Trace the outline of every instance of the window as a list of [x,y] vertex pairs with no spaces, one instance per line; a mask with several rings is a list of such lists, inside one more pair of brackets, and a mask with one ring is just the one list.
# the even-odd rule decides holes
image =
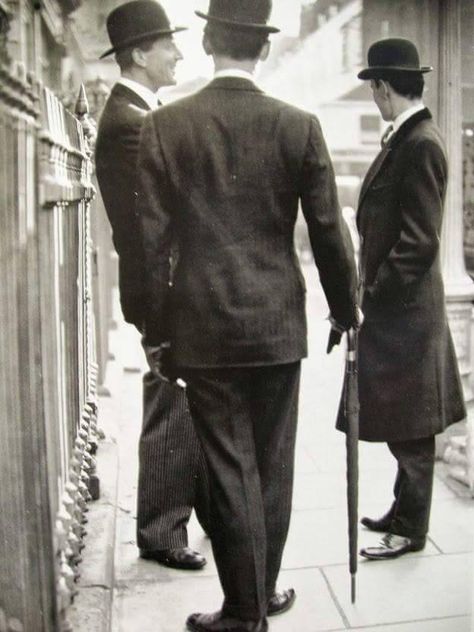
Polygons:
[[365,144],[371,144],[378,143],[380,139],[381,133],[381,121],[379,115],[366,114],[360,116],[360,122],[361,142]]

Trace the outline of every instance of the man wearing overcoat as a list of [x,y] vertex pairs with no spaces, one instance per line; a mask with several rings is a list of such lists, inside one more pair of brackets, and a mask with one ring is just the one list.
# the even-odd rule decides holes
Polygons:
[[[114,244],[119,256],[119,277],[120,297],[124,318],[143,334],[147,311],[143,274],[143,247],[136,207],[137,186],[136,167],[140,130],[146,114],[158,106],[157,89],[174,84],[175,63],[182,58],[172,35],[183,27],[172,28],[162,6],[153,0],[134,0],[118,6],[108,16],[107,27],[112,46],[102,57],[115,53],[122,76],[113,88],[100,119],[96,149],[96,168],[98,181],[108,217],[112,226]],[[207,480],[204,459],[192,424],[184,391],[148,371],[143,378],[143,423],[139,446],[139,470],[137,520],[137,541],[141,557],[154,560],[171,567],[191,570],[203,568],[205,561],[203,556],[189,548],[186,528],[193,506],[203,526],[207,525]],[[144,343],[145,352],[149,355],[153,350]]]
[[[445,298],[440,266],[440,243],[448,170],[444,142],[430,112],[422,103],[424,75],[431,67],[420,66],[418,52],[413,43],[405,39],[391,38],[374,43],[368,51],[368,67],[359,73],[359,78],[370,81],[374,99],[384,120],[392,122],[383,138],[384,146],[369,170],[361,188],[357,217],[361,243],[360,258],[362,309],[365,318],[359,334],[360,439],[368,441],[385,441],[396,459],[398,468],[394,489],[394,500],[388,512],[380,519],[363,518],[361,522],[369,529],[386,533],[379,546],[364,548],[360,554],[374,560],[389,559],[424,548],[429,525],[435,453],[435,435],[465,416],[462,390],[445,308]],[[339,428],[346,428],[342,412],[338,421]]]
[[[271,0],[211,0],[208,13],[196,13],[207,21],[203,41],[206,53],[213,56],[216,72],[214,79],[198,93],[166,106],[147,116],[140,143],[138,170],[143,194],[138,204],[145,239],[146,273],[152,305],[157,309],[145,323],[151,344],[170,343],[163,351],[176,374],[185,379],[193,419],[205,453],[209,471],[211,494],[210,538],[225,600],[220,611],[212,614],[192,614],[187,621],[188,629],[199,632],[261,632],[267,630],[267,616],[282,612],[294,603],[294,590],[275,590],[290,518],[300,365],[307,352],[304,281],[294,249],[294,229],[300,200],[307,224],[314,256],[335,325],[345,331],[356,321],[355,296],[356,278],[352,246],[338,206],[334,174],[317,117],[263,94],[251,76],[257,63],[268,55],[268,34],[279,30],[267,24],[271,9]],[[179,260],[170,287],[167,251],[177,242]]]

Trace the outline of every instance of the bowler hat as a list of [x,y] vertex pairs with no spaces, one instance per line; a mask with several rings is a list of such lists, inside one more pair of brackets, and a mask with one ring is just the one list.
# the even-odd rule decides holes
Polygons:
[[280,29],[267,24],[272,8],[272,4],[271,0],[210,0],[210,6],[207,14],[200,11],[195,11],[196,15],[211,22],[239,29],[245,29],[269,33],[277,33]]
[[434,69],[430,66],[420,66],[419,56],[416,46],[409,40],[401,38],[389,38],[380,40],[371,45],[368,51],[368,67],[358,73],[358,78],[365,80],[376,77],[382,71],[412,72],[425,73]]
[[168,18],[162,6],[154,0],[133,0],[119,6],[110,13],[107,19],[107,30],[112,47],[101,55],[100,59],[148,39],[186,30],[186,27],[172,27]]

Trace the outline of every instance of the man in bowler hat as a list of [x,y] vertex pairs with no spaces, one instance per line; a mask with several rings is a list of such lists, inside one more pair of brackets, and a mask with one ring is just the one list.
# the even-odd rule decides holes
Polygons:
[[[462,390],[445,308],[445,299],[440,266],[440,242],[448,169],[444,143],[430,112],[423,104],[424,74],[432,69],[421,65],[415,44],[405,39],[391,38],[375,42],[368,51],[368,66],[358,74],[359,78],[369,81],[374,100],[384,120],[391,122],[384,136],[382,149],[367,173],[361,189],[357,215],[357,224],[361,239],[360,259],[362,308],[365,318],[359,334],[360,439],[368,441],[385,441],[396,460],[398,468],[394,489],[394,500],[388,512],[380,519],[362,518],[361,523],[371,530],[386,533],[378,546],[363,548],[360,555],[373,560],[391,559],[424,548],[429,525],[435,454],[435,435],[465,416]],[[345,429],[345,417],[340,413],[338,428]]]
[[[145,262],[150,304],[155,310],[147,313],[146,334],[152,345],[164,345],[158,364],[186,380],[191,413],[207,459],[210,482],[210,538],[224,596],[222,608],[213,614],[193,614],[187,618],[187,628],[199,632],[261,632],[268,629],[267,616],[282,613],[294,604],[294,589],[278,592],[276,586],[290,518],[301,358],[307,355],[304,281],[294,249],[294,229],[300,200],[307,224],[313,252],[335,325],[344,331],[356,322],[356,278],[352,247],[339,210],[333,169],[317,118],[263,93],[254,83],[253,72],[258,61],[267,58],[270,34],[279,30],[267,24],[271,10],[271,0],[211,0],[208,13],[195,12],[207,21],[203,38],[204,51],[214,59],[215,78],[199,92],[149,114],[143,127],[139,152],[140,197],[138,206],[145,242]],[[176,241],[180,254],[170,287],[168,251]]]
[[[137,185],[136,164],[140,130],[146,114],[158,106],[157,89],[176,83],[174,76],[176,64],[182,57],[173,39],[173,34],[184,29],[172,27],[162,7],[153,0],[135,0],[121,5],[111,12],[107,20],[107,27],[112,46],[102,57],[114,54],[122,76],[112,89],[100,120],[96,149],[96,168],[99,185],[113,232],[113,241],[119,256],[119,274],[120,296],[124,318],[142,333],[150,306],[146,303],[142,265],[143,253],[141,230],[136,208]],[[171,567],[193,570],[202,568],[206,562],[203,556],[188,547],[186,526],[194,505],[200,522],[206,527],[208,501],[205,462],[192,424],[184,391],[149,371],[143,377],[143,424],[139,445],[139,469],[137,523],[137,541],[141,557],[154,560]],[[153,351],[145,341],[144,349],[148,357]]]

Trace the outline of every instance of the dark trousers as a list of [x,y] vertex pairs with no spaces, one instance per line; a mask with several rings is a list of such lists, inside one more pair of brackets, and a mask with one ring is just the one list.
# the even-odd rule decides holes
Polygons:
[[160,550],[187,546],[188,542],[186,527],[193,508],[204,530],[208,530],[209,496],[207,474],[204,456],[191,419],[185,391],[179,387],[168,383],[147,372],[143,379],[143,424],[139,444],[139,474],[137,498],[137,544],[139,548],[149,550]]
[[274,593],[288,530],[291,510],[300,369],[300,362],[283,365],[254,367],[211,369],[187,369],[183,375],[187,382],[188,398],[193,418],[206,458],[210,483],[210,534],[214,556],[225,598],[223,606],[224,614],[243,620],[258,620],[265,616],[268,598]]
[[392,522],[389,532],[408,537],[424,537],[428,533],[432,494],[435,457],[435,437],[430,437],[400,442],[389,442],[388,446],[398,464],[398,469],[394,487],[394,495],[395,499],[390,511]]

